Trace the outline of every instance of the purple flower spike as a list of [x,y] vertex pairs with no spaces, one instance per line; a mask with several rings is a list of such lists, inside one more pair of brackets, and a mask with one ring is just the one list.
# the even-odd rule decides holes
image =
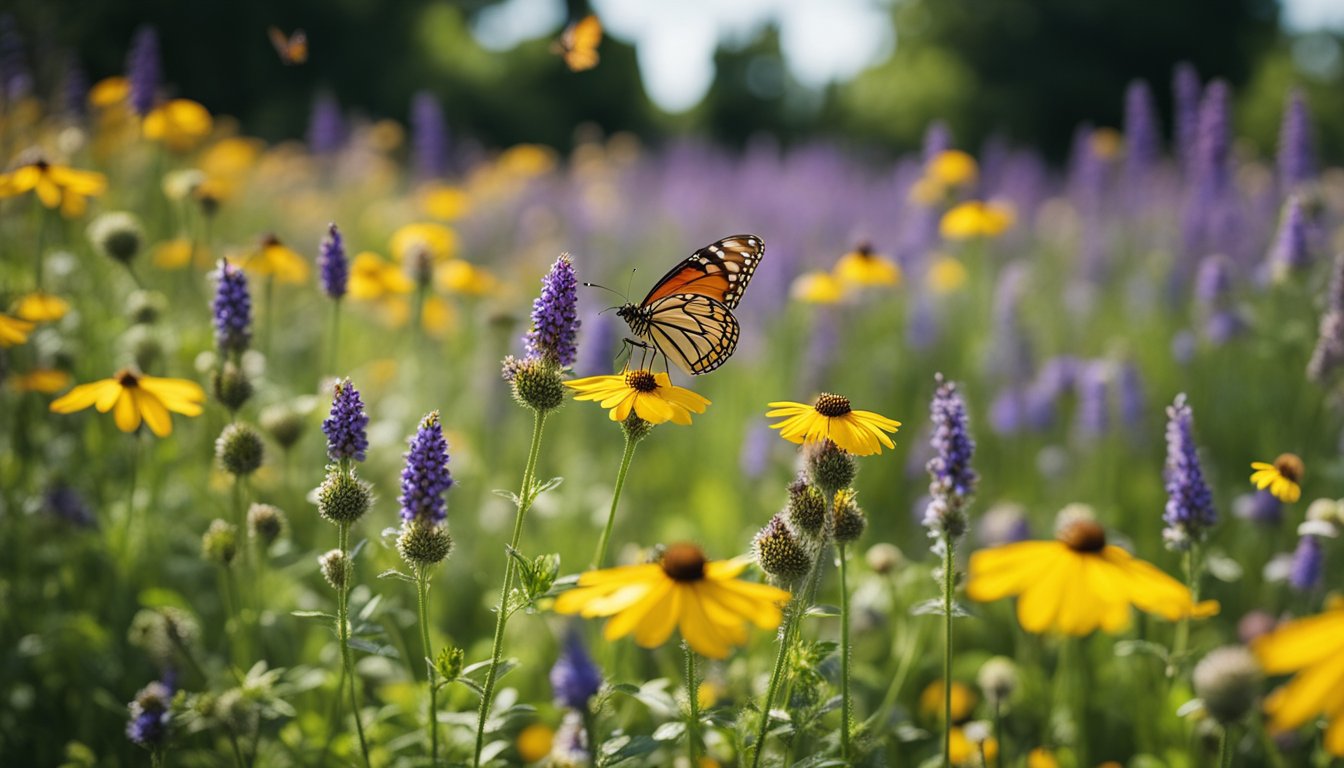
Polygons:
[[369,420],[360,394],[348,378],[336,382],[330,416],[322,422],[322,430],[328,441],[327,455],[333,461],[351,459],[361,462],[365,460],[368,446],[366,431]]
[[1124,118],[1124,132],[1126,140],[1125,171],[1125,182],[1132,195],[1136,195],[1157,163],[1161,152],[1161,141],[1152,92],[1145,80],[1135,80],[1129,84],[1126,92]]
[[340,105],[334,96],[327,92],[322,92],[315,98],[310,115],[307,136],[310,151],[315,155],[321,156],[334,154],[341,149],[345,141],[345,127]]
[[1309,109],[1301,90],[1294,89],[1290,92],[1283,116],[1278,141],[1277,164],[1278,178],[1281,192],[1287,194],[1312,181],[1317,176]]
[[1327,308],[1320,321],[1318,341],[1308,365],[1307,374],[1312,381],[1325,382],[1344,362],[1344,251],[1336,257],[1327,298]]
[[1179,394],[1167,411],[1167,453],[1165,476],[1168,497],[1163,518],[1166,525],[1162,534],[1169,549],[1181,551],[1189,549],[1191,545],[1203,541],[1208,529],[1217,523],[1218,519],[1210,490],[1204,479],[1193,434],[1193,415],[1184,394]]
[[601,672],[588,654],[578,633],[571,630],[566,636],[562,653],[550,671],[549,676],[555,700],[562,705],[581,712],[586,711],[589,701],[600,689],[603,681]]
[[148,114],[154,106],[161,77],[161,68],[158,37],[154,27],[146,25],[140,27],[135,34],[128,56],[126,72],[130,88],[130,103],[136,114],[142,117]]
[[417,177],[422,180],[442,177],[447,172],[448,158],[448,141],[446,124],[442,108],[437,98],[429,91],[419,91],[413,97],[410,119],[412,138],[412,153]]
[[1293,555],[1288,577],[1289,585],[1296,590],[1304,592],[1313,590],[1321,585],[1324,568],[1324,554],[1318,537],[1311,535],[1305,535],[1300,538]]
[[216,293],[212,304],[216,345],[222,355],[233,353],[240,354],[246,350],[251,340],[251,299],[246,276],[240,268],[222,259],[214,276],[217,282]]
[[938,385],[930,407],[932,430],[930,442],[935,454],[926,467],[930,477],[930,500],[922,522],[932,537],[955,539],[964,533],[968,524],[966,509],[975,490],[979,475],[970,467],[976,445],[970,435],[965,405],[953,382],[945,381],[939,373],[936,380]]
[[323,290],[330,298],[338,300],[346,294],[349,274],[349,267],[343,240],[336,224],[332,223],[329,228],[327,237],[321,243],[318,262]]
[[569,254],[562,254],[543,279],[541,295],[534,301],[531,317],[532,326],[525,339],[529,358],[546,358],[565,368],[573,365],[577,353],[576,339],[580,324],[577,311],[577,278]]
[[156,681],[150,683],[138,692],[136,698],[129,705],[129,718],[126,728],[127,738],[137,745],[152,751],[160,749],[168,735],[170,720],[170,706],[173,695],[173,688],[162,682]]
[[401,478],[401,494],[399,498],[402,519],[406,521],[418,521],[436,524],[446,519],[446,501],[443,496],[454,484],[447,465],[449,460],[448,447],[440,422],[439,413],[435,411],[427,414],[421,422],[416,433],[411,437],[405,465]]
[[13,15],[9,13],[0,16],[0,91],[8,104],[15,104],[31,94],[33,87],[33,78],[28,66],[24,48],[24,41],[17,28],[17,24]]
[[1278,279],[1308,267],[1310,263],[1310,251],[1308,239],[1308,229],[1301,199],[1294,194],[1286,203],[1274,244],[1269,256],[1272,274]]
[[1186,62],[1182,62],[1176,65],[1173,76],[1174,118],[1174,135],[1173,139],[1177,156],[1187,175],[1192,169],[1198,133],[1199,107],[1201,96],[1201,85],[1199,76],[1193,66]]

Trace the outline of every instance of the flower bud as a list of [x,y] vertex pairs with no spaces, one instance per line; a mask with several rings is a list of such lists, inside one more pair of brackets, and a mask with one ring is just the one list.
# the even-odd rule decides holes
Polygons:
[[214,519],[202,538],[202,554],[208,560],[226,566],[230,565],[237,553],[237,527],[221,519]]
[[832,494],[851,485],[857,469],[854,457],[829,440],[820,442],[806,443],[803,453],[808,473],[812,483],[820,488],[823,493]]
[[1209,652],[1195,667],[1192,678],[1195,693],[1203,701],[1206,712],[1216,721],[1225,725],[1239,720],[1255,708],[1260,691],[1263,674],[1253,655],[1246,648],[1239,646],[1224,646]]
[[132,213],[118,211],[101,214],[90,223],[87,233],[93,248],[104,256],[124,264],[129,264],[140,251],[145,238],[142,225]]
[[216,458],[223,469],[236,477],[248,476],[260,468],[264,455],[264,445],[260,436],[254,428],[242,422],[235,422],[226,426],[215,442]]
[[168,301],[166,296],[158,291],[136,290],[129,295],[126,301],[126,315],[133,324],[147,325],[156,323],[167,311]]
[[122,344],[136,363],[137,368],[142,371],[150,371],[155,369],[163,354],[163,345],[158,333],[153,327],[148,325],[137,324],[131,326],[122,337]]
[[861,509],[857,504],[855,491],[849,490],[843,490],[836,493],[833,517],[833,535],[836,541],[843,544],[855,541],[863,534],[867,524],[866,517]]
[[887,575],[902,567],[904,563],[904,556],[900,549],[892,543],[880,542],[870,547],[864,556],[868,565],[874,572],[883,575]]
[[371,508],[372,498],[372,489],[368,484],[358,479],[352,471],[348,473],[340,471],[332,466],[318,491],[318,511],[321,516],[334,524],[353,523],[364,515]]
[[266,504],[254,503],[249,509],[247,517],[248,528],[250,537],[260,542],[263,548],[269,547],[280,536],[284,529],[286,521],[283,511],[271,505]]
[[977,673],[977,682],[990,706],[1001,706],[1008,702],[1018,688],[1019,676],[1015,662],[1005,656],[995,656],[984,662]]
[[636,444],[649,434],[653,427],[650,423],[640,418],[632,412],[621,424],[626,439]]
[[511,374],[513,394],[519,404],[538,412],[547,412],[559,407],[564,401],[566,392],[559,368],[554,364],[541,360],[525,360],[510,366],[506,360],[506,376]]
[[809,483],[800,475],[788,486],[789,496],[787,511],[790,525],[801,534],[812,537],[823,537],[826,533],[826,505],[825,498],[820,489]]
[[319,565],[322,575],[332,588],[339,590],[348,584],[352,570],[351,564],[347,555],[339,549],[333,549],[318,557]]
[[305,420],[302,414],[288,404],[274,404],[263,409],[260,414],[259,421],[261,426],[282,449],[287,450],[293,446],[302,435],[305,425]]
[[215,370],[212,375],[212,383],[215,396],[222,404],[232,412],[239,410],[250,398],[253,393],[253,387],[243,370],[230,360],[220,368]]
[[438,564],[447,558],[453,548],[453,540],[445,525],[417,519],[403,523],[402,530],[397,540],[397,548],[404,560],[409,564],[423,567]]
[[257,703],[249,697],[242,688],[235,687],[227,690],[220,694],[215,702],[214,713],[231,733],[251,733],[257,726],[260,715]]
[[812,565],[812,558],[787,525],[782,515],[776,514],[757,534],[753,542],[753,547],[757,562],[764,571],[780,583],[790,583],[807,575]]

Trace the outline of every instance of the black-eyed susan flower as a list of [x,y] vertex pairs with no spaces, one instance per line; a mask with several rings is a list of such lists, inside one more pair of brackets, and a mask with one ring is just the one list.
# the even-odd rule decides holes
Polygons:
[[471,209],[471,199],[467,192],[460,187],[438,183],[431,183],[420,190],[420,204],[424,213],[436,219],[448,221],[456,220],[467,214]]
[[45,368],[39,368],[14,377],[11,383],[18,392],[32,392],[44,394],[52,394],[68,387],[71,381],[71,375],[64,370]]
[[1289,682],[1274,691],[1265,699],[1264,710],[1269,717],[1269,729],[1279,732],[1295,729],[1323,714],[1328,721],[1324,736],[1324,745],[1329,754],[1344,758],[1344,602],[1337,600],[1321,614],[1289,622],[1254,641],[1251,648],[1265,673],[1270,675],[1295,674]]
[[258,275],[273,277],[278,282],[295,284],[305,282],[309,273],[309,264],[303,257],[280,241],[274,234],[266,234],[259,242],[257,247],[240,262],[245,269]]
[[884,256],[875,252],[870,244],[862,243],[839,259],[834,269],[834,276],[843,284],[858,286],[894,286],[899,284],[901,279],[901,271],[898,265]]
[[955,187],[974,182],[978,176],[978,168],[975,158],[962,150],[945,150],[930,158],[925,169],[925,176],[945,187]]
[[409,294],[415,286],[400,268],[373,252],[365,251],[357,254],[351,264],[351,271],[348,284],[348,295],[355,300],[377,300],[396,295]]
[[163,437],[172,433],[170,412],[192,417],[201,414],[205,393],[199,385],[189,380],[148,376],[125,368],[113,377],[77,386],[51,404],[50,411],[65,414],[94,407],[101,413],[113,412],[116,425],[122,432],[133,432],[144,422],[156,436]]
[[1063,525],[1056,541],[1025,541],[976,552],[970,558],[967,595],[975,600],[985,602],[1018,595],[1017,616],[1022,628],[1033,633],[1057,632],[1073,636],[1085,636],[1099,628],[1107,632],[1118,632],[1130,625],[1131,606],[1169,620],[1209,617],[1219,611],[1217,601],[1193,602],[1189,588],[1150,564],[1107,542],[1103,527],[1094,521],[1081,516]]
[[774,630],[782,620],[782,604],[790,598],[790,592],[771,586],[737,579],[750,562],[743,558],[725,561],[708,561],[699,546],[683,543],[669,546],[659,562],[587,572],[580,577],[577,588],[558,596],[555,605],[556,612],[591,617],[611,617],[604,629],[604,636],[609,642],[634,633],[635,642],[646,649],[660,646],[677,628],[691,649],[706,657],[718,659],[727,657],[732,647],[746,644],[748,621],[763,630]]
[[691,415],[704,413],[710,401],[693,391],[673,385],[667,373],[657,373],[644,369],[626,371],[620,374],[594,376],[565,382],[565,386],[576,390],[575,400],[597,401],[601,407],[608,410],[612,421],[623,422],[632,414],[652,425],[670,421],[682,425],[691,425]]
[[928,268],[926,275],[926,281],[930,289],[936,294],[945,295],[953,293],[961,289],[968,280],[968,271],[964,264],[954,256],[942,254],[936,256]]
[[833,274],[818,271],[804,273],[795,278],[790,288],[790,296],[799,302],[814,304],[831,304],[841,301],[845,296],[845,286]]
[[68,313],[70,306],[66,300],[53,294],[41,291],[34,291],[21,296],[15,304],[14,309],[15,315],[20,319],[35,323],[54,322],[61,319]]
[[394,232],[390,242],[390,250],[394,258],[403,264],[421,259],[433,263],[449,260],[455,255],[458,247],[458,238],[456,232],[447,226],[432,222],[422,222],[405,225]]
[[945,213],[940,222],[940,233],[943,238],[950,240],[961,240],[996,237],[1012,227],[1015,219],[1012,209],[1000,203],[979,201],[968,201],[957,205]]
[[35,327],[35,323],[30,321],[0,313],[0,348],[6,348],[21,345],[27,342],[28,336]]
[[1300,457],[1291,453],[1285,453],[1278,456],[1273,463],[1252,462],[1251,466],[1254,471],[1249,480],[1260,490],[1268,489],[1275,497],[1284,502],[1291,503],[1298,501],[1301,493],[1300,483],[1304,475],[1305,467]]
[[106,177],[99,173],[74,169],[69,167],[52,163],[43,158],[38,158],[21,165],[10,173],[0,174],[0,198],[16,196],[30,191],[34,192],[42,204],[49,209],[60,207],[62,214],[72,218],[83,214],[88,197],[102,194],[106,189]]
[[849,453],[860,456],[879,454],[883,446],[894,449],[894,444],[887,433],[896,433],[901,423],[871,411],[853,410],[847,397],[823,392],[812,405],[788,401],[770,402],[767,418],[784,418],[770,428],[780,430],[781,437],[797,444],[813,443],[829,440]]
[[144,137],[162,143],[171,150],[178,152],[186,152],[196,147],[199,142],[209,135],[213,128],[213,122],[210,114],[206,108],[197,102],[186,99],[174,99],[154,108],[144,118],[142,128]]
[[442,291],[473,296],[482,296],[493,292],[498,287],[498,281],[489,271],[461,259],[454,259],[443,264],[435,270],[434,281],[436,288]]

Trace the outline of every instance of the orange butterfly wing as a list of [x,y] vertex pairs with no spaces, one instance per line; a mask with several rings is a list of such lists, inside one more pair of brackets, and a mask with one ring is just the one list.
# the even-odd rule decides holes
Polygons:
[[302,64],[306,62],[308,54],[308,48],[306,34],[303,30],[297,30],[290,36],[286,36],[278,27],[270,26],[268,30],[268,36],[283,64],[288,65]]
[[589,15],[569,26],[564,30],[556,48],[571,71],[577,72],[591,69],[597,65],[599,58],[597,50],[603,35],[602,25],[596,15]]
[[656,283],[642,303],[645,307],[660,299],[680,293],[700,295],[716,300],[731,309],[737,306],[757,266],[764,255],[764,242],[756,235],[742,234],[724,238],[695,252]]

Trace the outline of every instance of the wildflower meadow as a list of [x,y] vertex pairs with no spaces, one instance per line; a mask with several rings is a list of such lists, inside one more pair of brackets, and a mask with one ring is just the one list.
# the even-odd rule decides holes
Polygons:
[[[1344,171],[1319,162],[1312,104],[1301,90],[1284,90],[1276,154],[1241,143],[1232,86],[1189,65],[1111,94],[1123,124],[1080,124],[1063,160],[1003,139],[970,146],[935,118],[916,152],[885,153],[826,137],[784,143],[761,136],[736,149],[687,135],[658,141],[585,127],[564,151],[541,143],[494,145],[449,132],[454,106],[425,89],[398,119],[363,115],[316,91],[304,139],[269,140],[175,87],[152,25],[125,41],[125,72],[91,80],[74,65],[48,66],[7,21],[0,28],[0,456],[0,766],[683,766],[977,766],[985,768],[1328,766],[1344,761],[1344,458]],[[571,24],[547,62],[567,78],[601,66],[599,21]],[[275,31],[276,68],[303,66],[307,41]],[[24,61],[43,64],[50,89],[15,78]]]

